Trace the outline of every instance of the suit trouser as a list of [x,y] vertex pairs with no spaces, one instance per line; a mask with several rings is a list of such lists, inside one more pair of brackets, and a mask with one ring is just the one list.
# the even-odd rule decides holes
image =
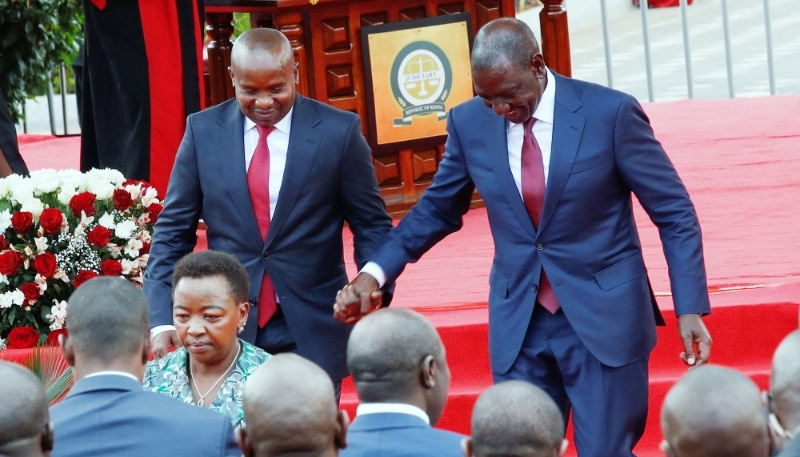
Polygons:
[[[300,355],[294,338],[290,330],[283,312],[279,305],[277,312],[271,317],[266,326],[257,330],[255,344],[258,347],[272,355],[289,352]],[[339,402],[341,394],[341,389],[342,379],[333,381],[335,394],[337,403]]]
[[553,315],[537,303],[519,355],[508,372],[502,375],[494,375],[495,383],[513,379],[525,380],[532,382],[547,392],[560,408],[566,424],[571,411],[575,433],[574,441],[580,457],[631,457],[632,450],[643,434],[647,417],[648,401],[648,357],[617,368],[604,365],[595,358],[577,336],[562,310]]

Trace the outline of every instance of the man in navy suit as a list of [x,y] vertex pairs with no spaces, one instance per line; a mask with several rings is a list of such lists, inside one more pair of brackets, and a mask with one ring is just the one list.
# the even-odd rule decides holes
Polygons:
[[632,194],[636,196],[658,228],[668,266],[679,333],[686,351],[681,356],[690,367],[707,362],[712,342],[700,316],[710,312],[699,222],[686,190],[633,96],[558,75],[547,69],[532,32],[523,22],[505,17],[486,24],[476,36],[472,56],[472,75],[477,97],[454,108],[448,115],[446,151],[431,187],[376,252],[356,280],[342,291],[334,309],[339,320],[352,323],[380,301],[379,285],[398,276],[407,263],[419,259],[432,245],[459,228],[476,187],[486,206],[496,251],[489,279],[489,347],[494,380],[527,379],[547,391],[558,404],[565,419],[572,415],[576,432],[576,446],[581,457],[628,457],[644,431],[648,398],[648,357],[656,342],[656,323],[664,323],[649,285],[633,214]]
[[383,309],[367,316],[355,326],[348,342],[347,361],[360,401],[355,419],[350,427],[347,438],[347,447],[340,453],[344,457],[398,457],[402,456],[461,457],[460,446],[463,435],[432,428],[440,418],[446,402],[450,379],[444,347],[435,329],[424,317],[413,311],[405,309]]
[[64,356],[73,369],[76,382],[67,396],[50,410],[55,429],[55,447],[52,457],[91,456],[169,457],[180,456],[239,456],[230,420],[220,413],[180,402],[163,395],[142,390],[142,378],[150,353],[148,310],[142,292],[125,279],[102,277],[90,280],[79,287],[69,299],[68,335],[58,337]]
[[150,312],[155,356],[163,356],[171,345],[180,345],[172,325],[171,273],[177,260],[195,248],[197,223],[201,216],[207,226],[208,248],[233,254],[248,270],[251,284],[249,298],[254,308],[240,337],[273,354],[293,350],[324,368],[338,385],[346,374],[345,347],[351,327],[334,321],[331,310],[337,291],[348,283],[343,258],[342,230],[345,220],[354,235],[356,263],[361,266],[392,225],[378,190],[370,150],[362,134],[359,117],[295,94],[298,71],[288,39],[273,29],[252,29],[239,36],[232,50],[230,71],[237,98],[190,116],[171,177],[164,208],[156,224],[144,286]]

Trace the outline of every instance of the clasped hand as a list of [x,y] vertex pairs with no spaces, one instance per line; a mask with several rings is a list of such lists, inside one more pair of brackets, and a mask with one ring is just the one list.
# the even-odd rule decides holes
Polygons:
[[363,317],[381,306],[383,293],[379,288],[377,280],[367,273],[360,273],[353,281],[337,293],[334,308],[334,318],[338,321],[347,324],[354,324]]

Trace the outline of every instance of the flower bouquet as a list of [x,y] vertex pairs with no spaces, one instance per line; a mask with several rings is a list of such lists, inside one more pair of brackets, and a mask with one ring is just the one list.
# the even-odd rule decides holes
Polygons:
[[83,283],[99,275],[120,276],[141,285],[148,258],[152,230],[162,207],[155,188],[143,181],[127,180],[119,171],[108,169],[94,169],[84,173],[74,170],[41,170],[32,172],[29,178],[13,175],[0,179],[0,348],[25,349],[47,342],[55,342],[57,333],[62,332],[67,314],[67,300],[73,291]]

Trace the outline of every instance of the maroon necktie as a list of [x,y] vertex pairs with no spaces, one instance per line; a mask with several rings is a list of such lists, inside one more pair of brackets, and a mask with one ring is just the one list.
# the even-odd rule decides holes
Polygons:
[[[256,125],[259,135],[259,139],[247,173],[247,180],[253,208],[263,241],[266,242],[270,224],[270,203],[269,186],[270,164],[270,154],[267,142],[267,137],[275,128],[274,126],[264,127]],[[260,329],[264,327],[277,310],[276,296],[274,286],[267,271],[265,270],[259,295],[258,316],[258,325]]]
[[[523,124],[524,132],[521,159],[521,184],[523,200],[528,213],[534,225],[538,230],[546,189],[542,154],[539,146],[532,132],[532,128],[536,119],[532,117]],[[551,313],[557,312],[560,306],[550,283],[543,268],[538,289],[537,301]]]

